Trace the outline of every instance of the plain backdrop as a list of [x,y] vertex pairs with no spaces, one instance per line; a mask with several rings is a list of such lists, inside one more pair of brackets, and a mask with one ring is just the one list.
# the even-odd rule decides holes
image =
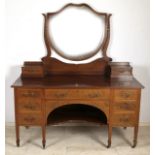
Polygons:
[[[84,2],[90,4],[94,8],[99,11],[104,12],[108,12],[113,14],[111,21],[111,37],[110,44],[108,50],[108,55],[113,58],[113,61],[129,61],[133,67],[133,71],[134,75],[145,87],[142,91],[141,103],[140,122],[149,123],[150,118],[149,105],[149,62],[149,1],[147,0],[92,0],[60,0],[62,1],[54,0],[6,0],[6,47],[7,51],[6,56],[6,65],[5,63],[6,71],[6,122],[14,122],[14,104],[13,89],[9,86],[17,79],[21,72],[21,66],[25,60],[31,61],[30,60],[34,61],[38,60],[46,54],[46,49],[44,44],[43,33],[43,18],[41,14],[47,12],[55,11],[59,9],[66,4],[71,2],[76,3],[80,3]],[[61,59],[65,62],[67,60]],[[57,57],[57,55],[53,55]]]

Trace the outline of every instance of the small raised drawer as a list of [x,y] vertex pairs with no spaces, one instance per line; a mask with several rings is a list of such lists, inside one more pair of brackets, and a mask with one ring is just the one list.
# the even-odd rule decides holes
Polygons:
[[114,99],[115,101],[126,100],[137,100],[137,95],[138,91],[136,90],[131,89],[127,89],[123,90],[125,89],[121,90],[123,89],[117,89],[119,90],[115,90],[114,93]]
[[41,115],[33,115],[35,114],[32,115],[28,114],[30,115],[24,114],[23,114],[19,116],[18,119],[20,125],[40,125],[42,122]]
[[30,78],[35,77],[44,77],[44,71],[42,66],[25,66],[23,67],[22,68],[22,77],[32,77]]
[[116,114],[112,116],[112,124],[116,126],[131,126],[135,125],[136,121],[136,117],[135,116],[137,115],[133,114],[127,114],[123,113],[125,114]]
[[100,89],[95,90],[97,89],[82,89],[84,90],[72,89],[73,90],[69,89],[70,90],[64,89],[46,89],[45,92],[45,98],[48,99],[72,99],[70,98],[75,99],[109,99],[110,90],[108,89],[101,89],[99,90]]
[[18,97],[28,98],[26,97],[33,98],[38,98],[42,97],[42,91],[39,89],[20,89],[20,87],[17,91],[18,95]]

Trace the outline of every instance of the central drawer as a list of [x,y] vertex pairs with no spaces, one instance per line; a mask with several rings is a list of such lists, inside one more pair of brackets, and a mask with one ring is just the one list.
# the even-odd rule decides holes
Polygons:
[[96,99],[94,100],[99,99],[104,99],[108,100],[110,96],[110,90],[108,89],[80,89],[82,90],[74,89],[46,89],[45,92],[45,98],[48,99]]

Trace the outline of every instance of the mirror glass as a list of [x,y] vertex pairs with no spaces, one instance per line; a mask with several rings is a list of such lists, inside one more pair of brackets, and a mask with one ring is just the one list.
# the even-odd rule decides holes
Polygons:
[[87,8],[85,7],[75,8],[77,7],[69,7],[64,10],[58,14],[50,17],[49,22],[49,35],[50,41],[52,44],[54,50],[59,54],[65,58],[72,59],[70,60],[86,59],[93,55],[95,55],[98,51],[104,38],[105,25],[104,20],[104,16],[98,16],[93,12]]

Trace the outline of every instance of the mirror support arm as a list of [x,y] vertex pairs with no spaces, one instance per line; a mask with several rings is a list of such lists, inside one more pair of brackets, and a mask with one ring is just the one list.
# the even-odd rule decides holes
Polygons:
[[106,23],[105,30],[105,37],[103,43],[102,50],[102,54],[105,60],[109,60],[112,61],[112,58],[108,57],[107,54],[107,49],[109,44],[110,38],[110,18],[112,14],[106,14],[105,17],[105,25]]
[[44,39],[47,51],[47,55],[41,59],[47,59],[51,57],[51,48],[52,50],[50,43],[49,35],[47,34],[49,34],[48,29],[48,20],[49,22],[48,18],[48,14],[42,14],[44,17]]

